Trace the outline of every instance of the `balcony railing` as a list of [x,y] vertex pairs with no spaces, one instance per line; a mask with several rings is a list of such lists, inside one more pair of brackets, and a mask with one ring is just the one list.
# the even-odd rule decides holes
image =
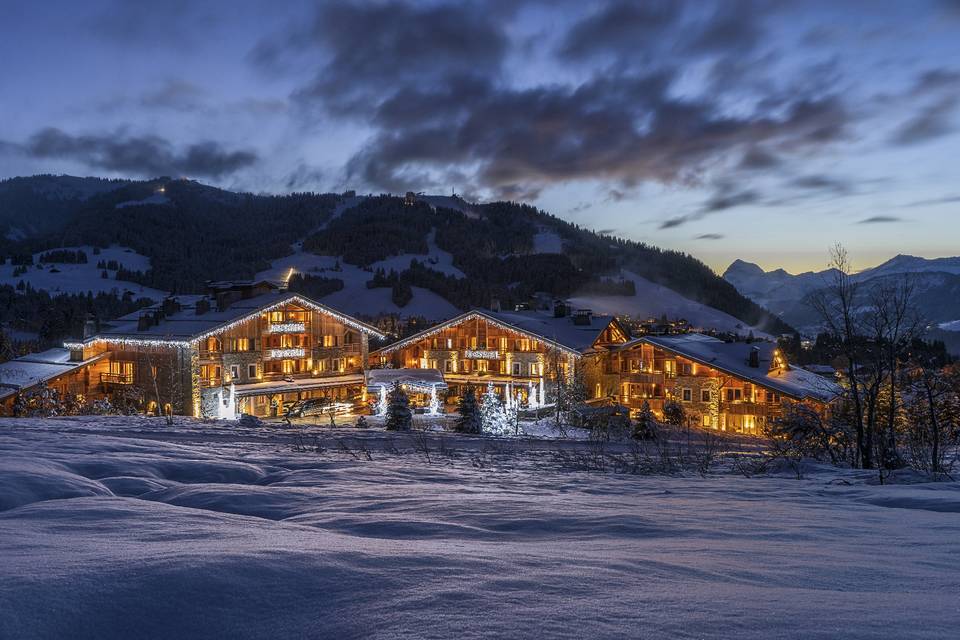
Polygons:
[[134,382],[134,375],[131,373],[107,373],[105,372],[100,374],[100,379],[101,383],[127,385],[132,385]]

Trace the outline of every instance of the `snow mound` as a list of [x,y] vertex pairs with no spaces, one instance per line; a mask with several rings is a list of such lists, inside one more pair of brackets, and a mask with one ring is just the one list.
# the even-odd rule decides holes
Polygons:
[[0,511],[4,511],[41,501],[93,496],[107,496],[112,495],[109,489],[100,483],[73,473],[58,464],[44,461],[25,461],[0,458],[2,467],[3,489],[0,493]]

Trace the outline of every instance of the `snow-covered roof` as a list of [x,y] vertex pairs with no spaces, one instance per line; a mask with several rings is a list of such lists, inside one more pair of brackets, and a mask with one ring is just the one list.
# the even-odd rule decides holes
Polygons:
[[[789,366],[785,369],[769,370],[776,344],[768,342],[728,342],[701,334],[692,333],[680,335],[660,336],[645,336],[623,346],[645,342],[748,381],[797,399],[810,398],[827,402],[840,394],[840,387],[828,379],[798,367]],[[756,349],[759,355],[759,367],[751,367],[749,363],[750,352]]]
[[443,388],[447,386],[442,372],[436,369],[399,368],[401,369],[374,369],[367,371],[366,377],[368,389],[376,389],[382,387],[392,387],[394,383],[416,387],[427,388],[432,387]]
[[254,315],[267,311],[287,303],[294,303],[332,316],[359,331],[378,337],[385,337],[378,329],[331,308],[294,293],[274,290],[254,297],[236,300],[223,310],[217,310],[215,304],[211,303],[211,308],[202,314],[197,315],[196,306],[199,298],[191,296],[178,299],[181,305],[180,310],[163,316],[157,324],[152,324],[142,329],[138,327],[138,318],[149,310],[161,310],[162,304],[155,305],[107,324],[101,332],[90,340],[123,341],[152,340],[160,342],[189,342],[222,332]]
[[99,359],[103,355],[84,361],[70,361],[70,350],[62,348],[55,348],[40,352],[26,355],[0,364],[0,399],[4,399],[21,391],[42,383],[47,382]]
[[465,313],[380,349],[376,353],[389,353],[414,343],[448,328],[473,319],[481,319],[503,328],[524,334],[575,355],[579,355],[590,349],[601,333],[616,318],[608,315],[591,315],[588,322],[575,323],[573,316],[556,317],[551,313],[539,311],[493,311],[476,309]]

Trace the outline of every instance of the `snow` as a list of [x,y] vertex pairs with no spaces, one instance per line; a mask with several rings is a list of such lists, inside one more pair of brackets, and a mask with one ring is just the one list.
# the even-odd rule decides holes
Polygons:
[[169,203],[170,201],[163,193],[155,193],[154,194],[145,198],[138,200],[125,201],[115,205],[116,209],[126,208],[126,207],[142,205],[149,205],[156,204],[161,205]]
[[955,331],[960,332],[960,320],[955,320],[953,321],[947,322],[939,324],[939,328],[943,330],[950,331]]
[[167,296],[166,292],[135,283],[113,279],[117,272],[108,270],[109,278],[105,279],[101,277],[102,269],[97,268],[97,262],[114,260],[128,270],[139,271],[147,271],[151,267],[149,258],[124,247],[115,245],[102,249],[100,255],[94,255],[92,246],[67,247],[62,249],[73,251],[82,250],[87,254],[88,263],[77,264],[45,263],[38,269],[39,259],[48,250],[34,254],[34,265],[28,266],[26,272],[18,276],[13,275],[16,266],[9,264],[0,265],[0,283],[15,286],[22,280],[37,290],[45,290],[52,294],[86,293],[90,291],[94,293],[117,291],[122,295],[126,291],[131,291],[135,298],[145,297],[155,300],[160,300]]
[[960,621],[956,597],[960,582],[960,492],[957,484],[868,485],[866,473],[815,466],[803,481],[785,475],[747,478],[727,473],[698,476],[639,476],[572,468],[562,463],[558,451],[596,451],[594,443],[516,440],[431,434],[429,462],[415,435],[340,429],[307,431],[307,447],[297,446],[297,433],[274,428],[248,429],[216,423],[138,418],[4,420],[0,445],[0,636],[12,638],[326,637],[811,638],[952,638]]
[[752,329],[756,337],[771,337],[767,334],[747,325],[740,320],[726,313],[689,299],[666,287],[652,282],[630,271],[623,271],[621,276],[635,283],[637,293],[633,296],[586,295],[572,297],[569,302],[576,308],[588,308],[597,313],[631,317],[636,319],[659,318],[665,313],[669,319],[685,318],[695,328],[719,330],[744,334]]
[[[420,316],[430,320],[441,320],[458,314],[459,310],[439,295],[419,287],[412,287],[413,297],[405,307],[398,307],[391,299],[392,291],[388,288],[367,289],[366,282],[373,278],[373,272],[344,262],[335,256],[321,256],[296,250],[292,255],[272,261],[271,268],[257,274],[256,279],[283,281],[288,278],[291,268],[304,274],[339,279],[345,283],[343,289],[317,300],[349,315],[362,315],[370,317],[383,313],[397,313],[403,317]],[[339,259],[341,270],[334,270]],[[405,264],[409,268],[409,258]]]
[[540,229],[534,236],[533,241],[534,253],[541,254],[558,254],[563,253],[563,242],[561,237],[555,232],[544,229]]
[[373,263],[370,267],[374,270],[382,267],[387,273],[392,269],[399,272],[409,269],[411,260],[416,260],[422,263],[429,269],[459,278],[467,277],[461,270],[454,266],[452,254],[439,248],[435,241],[436,229],[434,228],[427,234],[428,254],[406,254],[395,256]]

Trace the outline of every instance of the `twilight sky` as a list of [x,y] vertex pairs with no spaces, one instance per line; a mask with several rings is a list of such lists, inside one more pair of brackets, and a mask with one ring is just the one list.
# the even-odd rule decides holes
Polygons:
[[134,177],[183,176],[234,189],[270,192],[298,190],[421,191],[525,200],[583,226],[690,252],[720,272],[736,257],[795,272],[825,267],[828,245],[847,244],[857,267],[867,267],[900,253],[933,257],[960,254],[960,0],[645,1],[309,2],[264,0],[136,2],[105,0],[27,2],[0,0],[0,177],[46,173]]

